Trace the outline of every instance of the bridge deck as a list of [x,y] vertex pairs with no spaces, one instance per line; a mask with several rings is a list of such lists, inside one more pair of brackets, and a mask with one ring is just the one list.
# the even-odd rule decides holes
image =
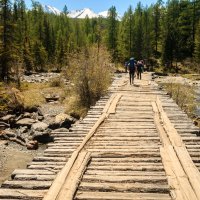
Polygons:
[[200,145],[199,130],[186,115],[164,92],[160,91],[155,83],[151,82],[151,78],[150,74],[145,74],[143,81],[137,80],[135,86],[128,84],[128,76],[124,74],[120,77],[116,78],[109,90],[109,95],[99,100],[90,110],[84,120],[72,128],[70,132],[54,132],[55,141],[49,145],[43,156],[34,158],[32,162],[28,165],[27,169],[17,169],[12,174],[12,180],[5,181],[0,190],[0,199],[40,199],[51,200],[55,199],[98,200],[127,200],[131,199],[138,200],[169,200],[173,199],[188,200],[195,200],[200,199],[200,153],[199,149]]

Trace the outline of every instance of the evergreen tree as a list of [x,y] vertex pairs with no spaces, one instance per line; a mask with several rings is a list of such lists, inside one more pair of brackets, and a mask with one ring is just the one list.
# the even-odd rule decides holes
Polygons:
[[65,60],[65,56],[64,43],[64,39],[63,39],[61,31],[58,31],[56,41],[56,59],[57,71],[60,71],[64,65],[66,61]]
[[126,11],[125,13],[120,24],[119,28],[118,45],[118,50],[121,58],[119,59],[123,61],[131,57],[133,53],[133,30],[134,28],[133,13],[131,5],[128,9],[127,13]]
[[154,33],[154,39],[153,43],[155,52],[156,55],[158,52],[158,44],[160,39],[161,31],[161,26],[160,22],[161,24],[162,8],[162,2],[163,4],[162,0],[158,0],[156,4],[154,5],[153,10],[153,17]]
[[39,41],[35,43],[34,48],[34,63],[36,71],[38,71],[42,72],[46,71],[46,66],[48,58],[48,55],[44,47],[40,41]]
[[195,45],[194,57],[196,61],[196,62],[200,63],[200,19],[196,30]]
[[66,5],[65,5],[63,9],[63,13],[66,17],[67,16],[69,12],[68,13],[68,9]]
[[108,48],[111,53],[113,60],[116,60],[117,58],[117,42],[118,32],[118,28],[117,15],[116,8],[113,6],[109,9],[108,14],[108,25],[107,30],[108,28],[107,32],[108,30],[107,42]]
[[1,39],[0,58],[0,72],[1,78],[2,80],[6,80],[9,79],[9,73],[13,59],[13,53],[14,31],[14,25],[12,19],[12,6],[10,0],[0,0],[0,6],[1,18],[0,22],[1,30]]
[[144,32],[143,28],[144,28],[142,25],[142,21],[143,11],[141,3],[138,3],[138,4],[135,11],[134,22],[135,20],[134,25],[135,25],[134,30],[134,37],[133,35],[134,41],[133,40],[134,45],[133,47],[134,51],[134,56],[138,59],[142,59],[143,43],[143,30]]

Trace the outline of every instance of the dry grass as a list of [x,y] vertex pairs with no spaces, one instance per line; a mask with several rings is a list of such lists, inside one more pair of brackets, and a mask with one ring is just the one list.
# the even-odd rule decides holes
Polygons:
[[185,74],[181,76],[184,76],[182,77],[189,79],[193,81],[200,81],[200,74]]
[[66,70],[65,74],[70,81],[70,82],[74,84],[74,90],[76,95],[77,107],[84,107],[88,108],[96,102],[99,98],[105,94],[111,82],[112,73],[114,69],[111,64],[110,59],[108,52],[104,48],[100,48],[99,50],[95,47],[91,47],[83,50],[76,54],[71,55],[69,66]]
[[195,91],[193,87],[189,85],[176,83],[165,83],[161,85],[165,86],[164,87],[164,88],[168,93],[174,100],[179,106],[181,109],[185,111],[188,115],[192,117],[194,115],[196,108],[197,104],[195,100]]
[[66,95],[66,88],[59,86],[60,87],[51,86],[47,83],[23,83],[21,87],[21,92],[24,97],[24,106],[26,107],[39,106],[45,103],[46,102],[45,97],[45,96],[49,95],[51,96],[55,95],[59,95],[62,102]]

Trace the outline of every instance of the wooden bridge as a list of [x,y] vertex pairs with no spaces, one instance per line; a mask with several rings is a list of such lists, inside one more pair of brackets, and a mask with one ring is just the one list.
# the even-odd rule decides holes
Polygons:
[[169,200],[173,199],[180,200],[200,200],[200,144],[199,129],[193,125],[192,121],[187,116],[165,93],[159,90],[157,84],[151,81],[151,74],[144,74],[143,80],[136,80],[135,85],[129,85],[128,79],[128,75],[124,74],[116,78],[110,88],[107,96],[100,99],[95,106],[91,108],[86,117],[78,124],[72,128],[70,132],[54,132],[55,142],[49,144],[42,157],[35,157],[26,169],[16,169],[11,176],[11,180],[5,181],[0,189],[0,199],[47,200],[69,200],[73,199],[80,200]]

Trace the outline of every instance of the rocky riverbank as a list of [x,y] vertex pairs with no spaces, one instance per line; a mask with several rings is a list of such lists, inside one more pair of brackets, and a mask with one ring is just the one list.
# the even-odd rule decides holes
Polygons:
[[40,107],[33,107],[29,109],[24,110],[24,112],[15,114],[14,113],[3,116],[0,120],[1,133],[0,134],[0,139],[15,142],[25,147],[29,150],[34,150],[38,149],[39,143],[43,144],[54,141],[51,135],[52,130],[62,128],[70,128],[72,124],[73,124],[78,120],[73,117],[64,113],[64,109],[63,106],[55,104],[46,104]]

